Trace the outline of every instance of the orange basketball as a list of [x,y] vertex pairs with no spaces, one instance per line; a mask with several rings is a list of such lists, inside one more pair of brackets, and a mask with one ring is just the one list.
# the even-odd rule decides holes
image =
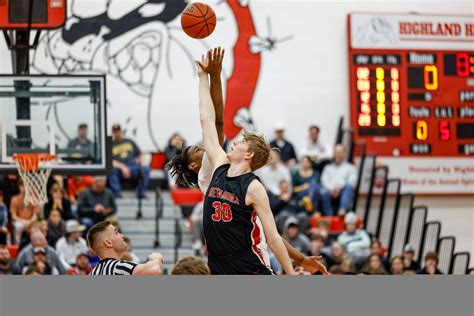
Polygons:
[[216,25],[216,16],[214,11],[211,7],[207,5],[202,3],[197,2],[189,5],[186,8],[183,12],[181,18],[181,24],[184,31],[187,35],[191,37],[196,39],[200,39],[208,37],[214,30]]

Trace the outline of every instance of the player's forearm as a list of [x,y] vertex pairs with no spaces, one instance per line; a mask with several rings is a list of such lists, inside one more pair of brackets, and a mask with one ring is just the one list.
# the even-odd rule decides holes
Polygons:
[[300,263],[304,261],[306,257],[300,252],[293,247],[286,240],[282,238],[283,244],[284,242],[285,247],[288,252],[289,257],[298,263]]
[[270,248],[274,254],[287,275],[291,275],[295,272],[292,266],[290,258],[281,237],[278,234],[276,237],[269,240],[268,241]]
[[209,87],[209,83],[208,79],[207,74],[203,75],[199,75],[199,104],[200,116],[201,122],[205,122],[212,121],[214,125],[216,116],[213,104],[210,93]]
[[215,113],[215,123],[220,145],[224,144],[224,134],[223,130],[224,122],[224,105],[222,88],[222,84],[221,79],[219,75],[210,74],[211,81],[210,79],[210,85],[211,97],[213,102]]

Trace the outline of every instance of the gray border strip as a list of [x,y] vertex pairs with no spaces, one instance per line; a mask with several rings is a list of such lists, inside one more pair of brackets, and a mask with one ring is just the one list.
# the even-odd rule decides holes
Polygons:
[[161,316],[176,315],[273,315],[316,315],[320,316],[331,315],[398,315],[440,315],[465,316],[474,314],[472,298],[474,294],[474,278],[469,276],[448,276],[375,277],[357,276],[335,277],[286,277],[222,276],[220,277],[146,277],[141,278],[121,277],[0,277],[0,315],[36,315],[62,316],[73,315],[157,315]]

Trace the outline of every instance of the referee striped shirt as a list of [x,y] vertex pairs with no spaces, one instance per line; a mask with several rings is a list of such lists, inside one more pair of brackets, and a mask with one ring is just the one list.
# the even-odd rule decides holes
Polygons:
[[135,268],[138,264],[134,262],[109,258],[107,258],[99,261],[99,262],[90,273],[89,275],[132,275]]

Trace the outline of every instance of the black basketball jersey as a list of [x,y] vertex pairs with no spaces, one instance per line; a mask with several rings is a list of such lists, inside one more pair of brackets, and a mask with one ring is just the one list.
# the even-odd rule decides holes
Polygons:
[[226,176],[231,164],[226,164],[219,167],[215,170],[205,197],[203,213],[203,226],[207,249],[210,258],[217,258],[234,257],[246,254],[255,254],[263,265],[267,265],[266,256],[262,251],[259,246],[262,241],[262,231],[258,223],[256,211],[252,207],[245,204],[245,198],[250,183],[258,177],[252,173],[248,173],[233,177]]

